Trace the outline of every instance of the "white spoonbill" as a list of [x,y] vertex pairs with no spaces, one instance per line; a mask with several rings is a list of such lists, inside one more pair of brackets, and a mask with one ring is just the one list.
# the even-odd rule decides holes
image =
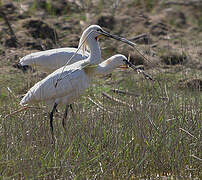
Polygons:
[[[49,75],[44,79],[35,84],[27,93],[23,98],[20,103],[21,105],[25,104],[36,103],[43,101],[52,107],[52,111],[50,113],[50,127],[53,136],[53,115],[55,111],[58,104],[69,105],[74,102],[76,98],[79,98],[90,85],[91,80],[95,75],[99,75],[110,73],[114,69],[122,65],[126,65],[136,70],[136,69],[127,59],[124,55],[117,54],[97,65],[89,65],[89,58],[85,60],[77,62],[64,68],[62,67]],[[67,110],[66,108],[62,123],[64,128],[64,121],[67,115]],[[59,79],[57,78],[61,78],[56,87],[55,86],[55,82]]]
[[77,52],[77,48],[60,48],[43,51],[32,53],[22,58],[21,58],[19,63],[21,66],[28,65],[34,66],[38,67],[47,72],[52,72],[57,69],[65,65],[69,65],[81,60],[83,60],[89,57],[89,53],[86,50],[87,47],[89,47],[91,56],[94,57],[92,62],[90,63],[92,64],[96,64],[100,63],[101,59],[101,53],[98,41],[98,38],[103,35],[108,37],[113,38],[133,46],[135,44],[125,39],[111,34],[103,30],[100,26],[96,25],[91,25],[84,31],[82,35],[79,43],[79,47],[82,49]]

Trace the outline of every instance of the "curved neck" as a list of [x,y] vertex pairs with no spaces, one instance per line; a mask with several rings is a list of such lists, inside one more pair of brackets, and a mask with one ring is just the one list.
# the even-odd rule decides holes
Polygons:
[[98,41],[94,38],[89,37],[87,40],[88,46],[90,50],[90,56],[88,57],[88,61],[92,64],[99,64],[101,61],[101,52],[100,47]]
[[99,64],[94,72],[94,74],[99,75],[104,75],[110,73],[116,68],[120,65],[115,61],[113,60],[115,59],[110,58],[105,61]]

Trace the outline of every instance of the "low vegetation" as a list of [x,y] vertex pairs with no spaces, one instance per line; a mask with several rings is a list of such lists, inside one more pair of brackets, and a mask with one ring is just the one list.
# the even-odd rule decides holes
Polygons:
[[[194,11],[192,5],[186,5],[164,4],[157,0],[132,1],[123,3],[118,1],[107,1],[107,4],[113,4],[113,17],[112,9],[108,10],[104,1],[100,0],[81,4],[79,0],[74,3],[64,0],[62,5],[60,3],[56,4],[51,1],[43,1],[39,4],[32,0],[7,2],[2,1],[1,5],[15,33],[18,43],[13,46],[7,43],[12,35],[0,30],[0,65],[0,178],[5,179],[151,179],[200,179],[202,158],[201,153],[202,88],[201,27],[197,17],[201,18],[200,3]],[[140,66],[153,77],[154,81],[145,79],[143,75],[132,70],[123,71],[115,70],[112,74],[94,79],[92,86],[74,105],[75,114],[69,113],[66,125],[66,132],[62,127],[62,117],[64,109],[62,108],[55,114],[54,129],[56,140],[55,144],[51,144],[51,137],[48,114],[49,110],[45,104],[34,105],[25,110],[19,104],[20,100],[27,90],[46,75],[45,73],[34,69],[22,70],[18,69],[16,65],[20,57],[31,52],[58,47],[71,46],[77,46],[82,29],[89,24],[98,22],[103,23],[107,18],[102,17],[112,17],[113,26],[104,27],[119,35],[132,39],[142,33],[148,33],[147,41],[137,41],[137,46],[150,61],[146,61],[136,51],[125,45],[106,39],[101,41],[103,60],[116,53],[130,54],[131,61]],[[0,29],[9,31],[4,18],[0,18]],[[45,25],[50,30],[47,34],[36,27]],[[167,19],[169,12],[175,20]],[[29,26],[29,22],[36,22],[36,26]],[[39,18],[39,12],[44,14],[44,18]],[[63,10],[59,11],[61,5],[66,6]],[[176,9],[185,15],[179,16]],[[99,14],[95,14],[95,7],[97,7]],[[187,19],[181,25],[183,17]],[[24,8],[19,11],[20,4]],[[43,32],[43,36],[39,36]]]

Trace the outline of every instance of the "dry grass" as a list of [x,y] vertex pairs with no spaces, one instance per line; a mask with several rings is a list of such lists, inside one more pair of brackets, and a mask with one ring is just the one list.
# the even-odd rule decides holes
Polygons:
[[[202,155],[201,150],[201,122],[202,118],[201,69],[201,7],[177,6],[166,5],[159,0],[109,1],[98,0],[93,3],[89,1],[69,5],[53,1],[42,1],[38,5],[36,0],[27,7],[25,0],[15,1],[16,9],[12,10],[12,6],[5,6],[9,20],[17,38],[21,45],[16,48],[12,46],[6,46],[6,42],[10,42],[10,36],[7,32],[8,28],[1,17],[0,22],[0,39],[2,43],[0,47],[0,147],[0,179],[165,179],[200,179]],[[103,20],[103,14],[115,20],[113,24],[108,23],[110,32],[133,39],[136,35],[143,33],[149,34],[149,42],[138,47],[150,58],[150,62],[146,62],[135,53],[131,53],[131,60],[139,64],[144,64],[146,72],[152,73],[152,77],[158,81],[152,82],[146,79],[140,74],[132,72],[125,72],[115,71],[110,77],[106,76],[100,79],[95,79],[92,86],[81,99],[74,104],[75,118],[70,112],[67,120],[65,132],[62,127],[62,122],[63,109],[59,109],[54,118],[54,128],[56,139],[55,145],[51,145],[51,137],[47,107],[43,104],[31,108],[25,111],[17,111],[21,108],[19,104],[21,97],[35,83],[44,77],[44,73],[40,71],[25,73],[12,67],[22,56],[40,49],[69,46],[77,46],[79,35],[86,25],[96,22]],[[22,24],[30,16],[41,20],[41,13],[45,14],[44,22],[49,23],[56,29],[59,38],[57,43],[32,37]],[[116,53],[130,54],[131,48],[110,40],[101,41],[103,59]],[[178,12],[183,13],[186,21],[182,23],[182,18]],[[171,54],[171,47],[178,52]],[[103,96],[103,92],[108,93],[109,97]],[[8,1],[3,0],[1,5]],[[113,89],[119,89],[114,93]],[[19,12],[22,16],[20,20]]]
[[[106,85],[102,79],[94,82],[95,86],[90,89],[86,94],[94,101],[100,103],[107,111],[103,110],[93,103],[85,98],[74,104],[76,115],[74,120],[70,112],[67,124],[67,132],[63,130],[61,122],[62,118],[62,113],[60,112],[55,115],[54,128],[55,126],[55,135],[57,140],[55,145],[51,145],[51,138],[47,113],[47,109],[41,105],[37,108],[32,108],[5,118],[7,114],[19,108],[18,103],[20,99],[10,92],[5,92],[2,98],[1,115],[0,119],[1,125],[0,131],[1,145],[1,161],[0,170],[2,178],[41,179],[62,179],[67,177],[77,179],[118,179],[128,179],[164,176],[178,178],[183,177],[200,178],[201,152],[201,95],[200,91],[178,90],[175,86],[177,82],[177,75],[155,75],[155,78],[159,79],[160,84],[151,82],[132,72],[125,73],[121,72],[117,72],[112,74],[111,81],[119,79],[120,84]],[[112,93],[111,88],[117,88],[139,94],[139,96],[116,94]],[[126,102],[131,105],[130,108],[122,103],[115,102],[100,95],[103,91],[120,100]]]

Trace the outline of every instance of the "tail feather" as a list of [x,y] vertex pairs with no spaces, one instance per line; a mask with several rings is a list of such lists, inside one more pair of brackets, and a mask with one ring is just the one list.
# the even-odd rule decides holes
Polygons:
[[28,54],[30,55],[27,55],[20,59],[19,64],[23,66],[28,65],[32,65],[33,63],[33,61],[32,54]]
[[33,99],[33,98],[32,94],[29,90],[22,99],[21,98],[20,105],[22,105],[27,104],[31,102]]
[[26,62],[26,57],[25,59],[26,55],[25,57],[21,58],[19,62],[20,65],[22,66],[27,65]]
[[27,103],[27,94],[21,99],[20,104],[21,105],[23,105]]

